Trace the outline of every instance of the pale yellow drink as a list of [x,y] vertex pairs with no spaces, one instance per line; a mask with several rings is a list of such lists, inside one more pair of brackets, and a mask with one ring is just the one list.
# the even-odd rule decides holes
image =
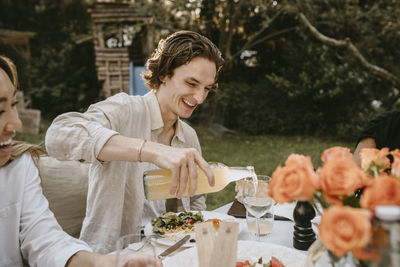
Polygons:
[[[203,171],[199,167],[198,170],[197,189],[194,195],[217,192],[221,190],[231,182],[247,177],[250,177],[254,175],[254,167],[235,167],[231,168],[221,164],[216,165],[210,165],[214,174],[215,182],[214,186],[209,185],[207,177]],[[143,173],[145,197],[149,200],[154,200],[167,199],[177,197],[174,195],[169,193],[171,184],[171,171],[166,169],[159,169],[155,170],[150,170]],[[190,181],[189,177],[184,196],[188,196],[188,189]]]
[[[273,222],[265,220],[262,218],[259,219],[260,235],[266,235],[271,233],[273,228]],[[256,223],[256,219],[254,218],[249,218],[247,221],[247,223],[248,231],[254,234],[258,233],[257,232]]]

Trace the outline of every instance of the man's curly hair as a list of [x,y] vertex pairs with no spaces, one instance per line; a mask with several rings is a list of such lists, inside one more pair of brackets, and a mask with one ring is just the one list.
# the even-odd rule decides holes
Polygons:
[[196,57],[203,57],[215,63],[217,71],[215,79],[216,82],[219,73],[224,63],[221,53],[217,47],[207,38],[195,32],[189,31],[178,31],[169,36],[165,39],[160,40],[157,48],[149,59],[147,60],[146,65],[147,71],[143,72],[142,76],[145,81],[147,86],[151,89],[156,90],[160,87],[162,77],[171,77],[175,69],[189,62]]

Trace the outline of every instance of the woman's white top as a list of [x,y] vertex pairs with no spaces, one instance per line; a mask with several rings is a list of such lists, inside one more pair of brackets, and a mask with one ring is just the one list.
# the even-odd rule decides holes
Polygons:
[[77,252],[81,250],[91,251],[87,244],[70,236],[64,232],[49,209],[48,202],[42,192],[38,171],[29,153],[25,153],[20,157],[9,164],[0,168],[0,266],[22,266],[27,263],[31,266],[49,267],[64,266],[70,257]]

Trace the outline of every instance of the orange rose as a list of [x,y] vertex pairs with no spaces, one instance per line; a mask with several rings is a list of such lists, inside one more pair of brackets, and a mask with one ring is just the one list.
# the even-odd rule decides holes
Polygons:
[[388,154],[389,156],[389,149],[387,148],[378,149],[374,148],[362,148],[360,152],[360,157],[361,167],[364,171],[368,169],[371,165],[375,165],[383,168],[391,166],[390,165],[390,161],[387,157]]
[[279,203],[290,202],[294,200],[299,200],[303,201],[311,199],[314,193],[319,187],[318,177],[314,170],[310,157],[295,154],[291,154],[285,163],[285,167],[278,166],[272,175],[271,181],[269,184],[269,190],[268,194],[275,199],[275,201]]
[[394,160],[391,167],[391,174],[396,177],[400,178],[400,151],[399,149],[395,149],[395,150],[390,152],[390,153],[393,157]]
[[324,164],[320,171],[320,179],[321,187],[324,193],[324,197],[328,202],[341,205],[342,203],[339,197],[346,196],[354,194],[356,190],[361,188],[367,183],[367,179],[362,171],[356,164],[353,160],[348,159],[339,157],[335,157],[330,160]]
[[393,164],[392,162],[391,170],[391,174],[396,177],[399,178],[400,178],[400,159],[396,159],[398,160],[394,160]]
[[385,174],[383,174],[375,179],[371,180],[370,184],[365,188],[362,194],[360,203],[362,208],[367,208],[373,211],[375,210],[376,206],[383,205],[396,205],[400,206],[400,178],[395,178]]
[[349,160],[353,160],[353,155],[350,153],[350,149],[348,148],[337,146],[330,148],[325,150],[322,155],[321,158],[322,162],[326,163],[326,162],[332,158],[337,157],[343,157],[349,159]]
[[370,219],[371,215],[368,211],[346,206],[332,206],[323,212],[321,219],[321,222],[319,227],[320,237],[325,246],[338,257],[341,257],[350,251],[365,247],[370,241],[372,234]]
[[390,153],[394,158],[394,159],[398,158],[396,159],[400,159],[400,149],[396,149],[390,152]]

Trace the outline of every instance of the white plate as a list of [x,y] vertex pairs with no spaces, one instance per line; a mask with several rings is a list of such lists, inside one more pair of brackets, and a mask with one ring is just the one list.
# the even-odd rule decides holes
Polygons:
[[[239,241],[238,246],[237,259],[241,261],[248,260],[252,262],[257,260],[261,257],[263,257],[263,262],[268,262],[272,256],[276,257],[279,260],[287,267],[302,267],[307,266],[306,264],[307,256],[299,251],[294,249],[270,243],[266,243],[253,241]],[[185,250],[165,259],[163,262],[164,267],[198,267],[197,248],[193,247]]]
[[[163,237],[157,238],[155,242],[161,245],[170,246],[183,237],[187,234],[182,231],[177,233],[171,234],[166,234],[168,235],[168,239]],[[210,211],[200,211],[203,215],[204,221],[210,219],[231,220],[236,221],[236,219],[232,216],[222,213]],[[151,222],[149,222],[149,223],[145,225],[144,232],[145,236],[149,236],[154,234],[152,231],[153,225],[152,227]],[[183,247],[192,247],[196,244],[194,243],[188,242],[183,245]],[[191,239],[194,238],[194,233],[191,234]],[[240,227],[240,223],[239,226],[239,232],[241,231]],[[193,211],[192,212],[196,213],[199,211]]]

